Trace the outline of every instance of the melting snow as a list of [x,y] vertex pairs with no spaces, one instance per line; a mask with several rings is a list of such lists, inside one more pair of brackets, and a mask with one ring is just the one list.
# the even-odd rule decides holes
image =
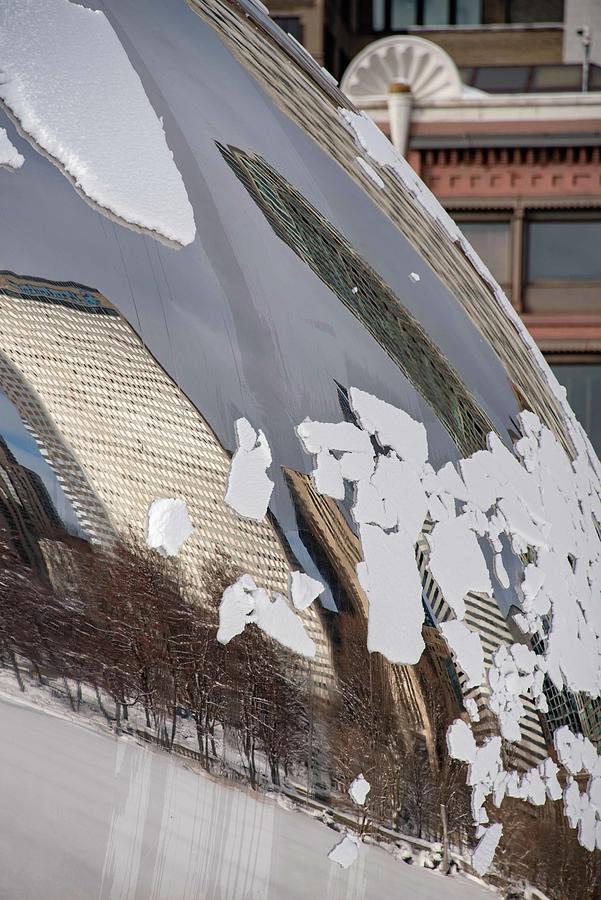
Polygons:
[[499,842],[502,835],[503,828],[501,824],[497,823],[490,826],[485,832],[478,844],[472,856],[472,864],[474,869],[482,876],[487,872],[491,864]]
[[104,14],[64,0],[5,0],[0,6],[0,96],[26,132],[40,148],[58,161],[80,190],[96,203],[127,222],[156,233],[184,246],[195,239],[194,215],[181,177],[167,143],[163,128],[126,53]]
[[472,764],[476,758],[477,746],[472,731],[469,725],[461,719],[456,719],[448,729],[446,738],[449,754],[452,758]]
[[277,593],[270,595],[265,589],[258,587],[250,575],[245,574],[225,590],[219,607],[219,626],[216,639],[225,645],[235,636],[242,633],[247,625],[255,624],[266,634],[287,648],[305,657],[314,658],[316,650],[315,644],[307,633],[301,620],[294,612],[285,597]]
[[356,161],[358,164],[378,188],[384,188],[385,186],[383,181],[374,169],[363,157],[357,156]]
[[146,542],[149,547],[156,549],[164,555],[173,556],[177,554],[183,544],[190,536],[194,529],[189,517],[186,502],[182,499],[160,498],[154,500],[148,509],[146,525]]
[[371,788],[370,784],[361,773],[354,779],[349,788],[348,792],[352,800],[357,804],[361,806],[365,803],[368,794]]
[[[426,536],[430,547],[429,569],[456,618],[439,625],[459,668],[465,672],[468,686],[481,688],[484,660],[480,636],[463,624],[467,593],[484,593],[494,599],[490,573],[480,541],[489,541],[497,580],[506,587],[510,584],[504,560],[512,551],[521,561],[526,554],[532,560],[522,568],[521,607],[514,619],[526,636],[537,633],[544,638],[543,651],[536,654],[524,643],[503,644],[495,651],[488,673],[490,692],[488,706],[497,716],[500,734],[478,746],[466,722],[456,722],[448,734],[450,754],[468,762],[474,821],[480,834],[490,834],[485,803],[489,796],[498,806],[506,795],[541,806],[546,797],[556,801],[561,791],[554,762],[548,758],[525,773],[502,769],[501,736],[510,742],[521,741],[520,721],[525,715],[524,697],[530,697],[539,711],[546,711],[547,703],[543,688],[547,676],[560,691],[563,687],[601,697],[601,608],[598,591],[601,574],[601,545],[596,526],[601,523],[601,496],[598,474],[580,442],[581,452],[572,463],[551,432],[529,411],[517,416],[522,435],[510,451],[495,434],[488,435],[486,448],[459,462],[459,472],[450,461],[437,472],[428,461],[426,429],[406,413],[369,394],[351,387],[348,395],[360,428],[350,423],[304,423],[297,429],[306,450],[316,456],[318,467],[327,463],[336,475],[326,480],[325,494],[341,499],[346,496],[344,481],[354,484],[353,519],[357,525],[364,558],[356,570],[368,600],[368,647],[399,663],[415,663],[423,650],[421,583],[415,555],[415,544],[428,514],[435,525]],[[590,846],[601,825],[595,798],[601,794],[601,775],[591,743],[563,732],[558,735],[558,755],[575,774],[585,752],[592,785],[588,793],[576,796],[577,787],[571,787],[564,804],[584,846]],[[473,701],[467,710],[476,722],[477,706]]]
[[364,561],[358,568],[359,579],[369,601],[367,646],[370,652],[380,651],[391,662],[402,664],[413,664],[418,662],[425,645],[421,633],[424,616],[421,600],[422,590],[421,580],[415,562],[414,542],[402,532],[384,532],[379,526],[361,525],[360,532]]
[[421,469],[427,459],[428,453],[427,435],[423,424],[415,420],[405,412],[368,393],[352,387],[349,393],[351,406],[365,432],[375,436],[382,447],[391,447],[400,458],[405,460],[417,469]]
[[20,154],[9,139],[5,129],[0,128],[0,166],[4,166],[15,170],[21,167],[24,161],[24,157]]
[[464,700],[464,705],[467,712],[472,722],[479,722],[480,718],[478,706],[476,700],[472,698],[468,698]]
[[462,619],[465,614],[465,605],[464,598],[468,591],[492,593],[492,587],[487,566],[475,534],[471,531],[467,522],[461,518],[437,523],[427,539],[431,549],[429,565],[432,576],[439,586],[447,602],[458,618]]
[[432,217],[440,221],[442,225],[457,241],[460,237],[459,229],[450,217],[442,208],[434,196],[403,157],[393,146],[377,125],[366,115],[339,108],[338,112],[343,121],[354,137],[358,147],[380,166],[389,168],[405,185],[415,198]]
[[272,459],[271,452],[266,437],[260,429],[257,434],[246,418],[239,418],[235,424],[238,448],[232,459],[225,499],[226,503],[241,515],[259,522],[265,517],[273,489],[273,482],[266,474],[266,469],[271,465]]
[[289,594],[292,600],[294,607],[298,609],[305,609],[324,591],[324,585],[302,572],[294,571],[289,574],[288,582],[289,584]]
[[359,852],[360,842],[358,837],[354,834],[348,833],[328,854],[328,858],[333,862],[335,862],[343,868],[347,868],[353,864],[356,860]]
[[440,629],[451,650],[456,662],[466,675],[467,681],[466,687],[480,687],[482,682],[484,663],[484,654],[480,637],[477,633],[472,631],[462,622],[458,620],[452,620],[440,624]]

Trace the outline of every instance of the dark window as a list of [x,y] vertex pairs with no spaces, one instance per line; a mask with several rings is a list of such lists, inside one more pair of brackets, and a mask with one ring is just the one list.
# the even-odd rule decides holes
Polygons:
[[[530,66],[474,66],[460,67],[459,71],[463,82],[491,93],[536,92],[580,92],[582,85],[582,66],[578,64],[542,64]],[[591,91],[601,90],[601,66],[591,64],[589,71],[589,87]]]
[[480,0],[456,0],[456,15],[455,20],[457,25],[472,25],[481,23],[481,5]]
[[372,24],[373,30],[377,32],[386,30],[386,0],[373,0],[372,7]]
[[450,4],[449,0],[424,0],[423,19],[423,24],[427,26],[446,25],[450,23]]
[[403,31],[413,26],[445,27],[449,25],[479,24],[481,20],[481,0],[371,0],[371,25],[374,32]]
[[553,363],[551,367],[559,382],[566,387],[568,400],[580,422],[586,431],[598,455],[601,455],[601,362],[597,364],[573,364]]
[[554,220],[529,221],[527,225],[527,283],[545,281],[601,281],[601,220],[588,219],[556,219]]
[[409,26],[417,24],[417,3],[413,0],[390,0],[391,7],[390,16],[390,26],[393,31],[402,30]]
[[459,220],[458,224],[461,230],[490,270],[493,276],[505,290],[509,289],[511,278],[511,245],[510,224],[509,220],[501,221],[479,220]]
[[291,35],[302,44],[303,38],[303,28],[301,20],[298,16],[272,16],[273,20],[282,30]]
[[529,66],[489,66],[477,68],[473,86],[479,89],[489,92],[513,93],[526,91],[529,75]]
[[563,0],[510,0],[506,4],[506,22],[513,23],[555,22],[558,23],[563,22],[564,14],[564,4]]

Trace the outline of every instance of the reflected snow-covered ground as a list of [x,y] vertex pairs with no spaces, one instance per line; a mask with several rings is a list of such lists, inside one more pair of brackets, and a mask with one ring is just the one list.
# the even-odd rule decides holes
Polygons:
[[360,898],[404,897],[419,900],[483,900],[491,893],[459,876],[449,879],[398,862],[382,850],[362,844],[356,865],[344,871],[326,857],[338,837],[334,832],[304,814],[280,808],[275,802],[196,773],[173,757],[126,740],[104,735],[28,707],[1,701],[0,718],[3,740],[0,746],[0,787],[4,812],[12,824],[4,829],[0,846],[0,897],[34,900],[71,900],[98,897],[102,900],[232,898]]

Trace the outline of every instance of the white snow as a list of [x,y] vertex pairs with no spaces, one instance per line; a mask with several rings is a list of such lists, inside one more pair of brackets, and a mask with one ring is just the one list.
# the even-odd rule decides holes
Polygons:
[[219,626],[217,634],[217,640],[225,645],[235,636],[242,633],[247,625],[251,622],[251,615],[254,610],[254,593],[257,587],[250,575],[243,575],[236,583],[226,588],[223,594],[219,609]]
[[345,495],[344,482],[341,463],[336,457],[327,450],[321,450],[315,454],[316,466],[312,473],[313,481],[318,492],[336,499],[343,500]]
[[119,218],[184,246],[192,242],[196,232],[193,213],[182,179],[166,141],[164,130],[146,95],[142,83],[105,15],[66,0],[5,0],[0,6],[0,96],[26,133],[44,151],[56,160],[86,196]]
[[349,392],[350,403],[363,429],[376,437],[382,447],[391,447],[398,455],[419,470],[426,461],[428,453],[427,437],[425,427],[404,411],[393,406],[368,393],[352,387]]
[[14,897],[16,884],[22,897],[149,898],[156,900],[196,900],[207,897],[282,898],[294,900],[326,896],[410,897],[417,900],[490,900],[490,890],[460,876],[445,878],[398,861],[383,849],[367,844],[361,846],[360,864],[346,871],[328,860],[334,832],[303,812],[286,810],[255,791],[244,790],[190,768],[189,761],[129,740],[93,730],[35,710],[3,701],[0,705],[0,732],[12,739],[0,741],[0,793],[5,810],[18,810],[18,827],[4,828],[0,851],[0,897]]
[[345,869],[352,865],[356,860],[359,852],[360,842],[358,837],[352,833],[348,833],[343,838],[328,854],[328,858],[333,862],[337,863],[341,867]]
[[383,181],[374,169],[363,157],[357,156],[355,160],[371,180],[379,188],[384,188],[385,186]]
[[149,547],[156,549],[164,555],[173,556],[177,554],[184,543],[195,530],[189,517],[185,500],[172,498],[157,498],[149,506],[146,523],[146,542]]
[[[355,483],[353,518],[358,527],[364,557],[356,572],[369,601],[367,649],[381,651],[391,662],[414,663],[422,652],[420,587],[413,550],[427,514],[434,524],[427,538],[430,549],[428,568],[455,617],[439,625],[459,668],[464,670],[468,687],[481,687],[485,659],[479,635],[463,625],[467,593],[483,593],[494,599],[490,573],[480,541],[487,540],[492,550],[492,567],[501,585],[509,588],[510,553],[523,565],[525,555],[531,559],[523,568],[521,607],[514,619],[524,634],[546,634],[543,652],[537,655],[524,643],[501,644],[488,670],[489,694],[485,687],[481,696],[498,718],[500,734],[476,748],[469,775],[474,821],[480,830],[487,821],[484,803],[490,795],[498,806],[506,795],[538,805],[559,795],[557,774],[540,765],[521,775],[503,770],[500,753],[501,736],[510,743],[520,742],[527,695],[542,713],[548,709],[543,687],[546,675],[559,691],[565,687],[596,698],[601,696],[601,606],[598,586],[601,581],[601,543],[596,527],[601,521],[600,473],[583,440],[573,463],[550,431],[530,412],[521,412],[516,419],[522,433],[511,451],[491,432],[485,447],[455,465],[448,461],[437,473],[429,462],[425,427],[406,413],[364,391],[351,387],[348,395],[359,425],[313,423],[311,433],[299,433],[308,452],[327,454],[337,472],[325,491],[341,499],[346,495],[344,481]],[[579,759],[586,751],[591,778],[601,777],[601,767],[590,743],[581,738],[569,741],[560,735],[559,755],[569,771],[578,771]],[[577,815],[569,804],[565,807],[585,846],[590,846],[601,820],[594,802],[582,795]],[[374,453],[359,435],[375,438],[381,448]]]
[[282,645],[303,656],[313,658],[316,652],[315,644],[307,633],[301,620],[295,613],[284,596],[277,593],[269,594],[265,589],[258,587],[250,575],[244,574],[234,584],[225,589],[219,608],[219,626],[216,639],[225,645],[235,636],[242,633],[247,625],[254,624],[266,634]]
[[458,518],[437,523],[427,539],[431,549],[429,567],[432,575],[441,590],[446,601],[459,620],[465,616],[465,605],[464,598],[468,591],[492,594],[492,587],[487,566],[476,537],[463,520]]
[[484,660],[484,654],[480,637],[477,633],[473,632],[461,621],[456,619],[441,623],[439,627],[459,667],[463,670],[467,679],[466,688],[475,687],[480,687],[483,678]]
[[370,784],[361,773],[354,779],[349,788],[348,792],[352,800],[357,804],[361,806],[365,803],[368,794],[371,788]]
[[502,835],[503,827],[501,824],[497,823],[490,826],[485,832],[483,836],[480,840],[472,856],[472,866],[480,875],[484,875],[488,870],[491,864],[499,842]]
[[24,157],[20,154],[9,139],[5,129],[0,128],[0,165],[15,170],[21,167],[24,161]]
[[324,585],[302,572],[294,571],[289,574],[288,580],[289,592],[294,607],[301,610],[308,608],[311,604],[324,590]]
[[367,646],[370,652],[379,651],[392,663],[407,664],[417,663],[425,646],[421,631],[424,618],[424,611],[421,601],[422,587],[415,561],[414,542],[403,532],[385,532],[377,526],[361,525],[360,532],[364,561],[358,568],[360,581],[369,601]]
[[297,426],[297,433],[307,452],[316,454],[323,450],[373,454],[371,442],[367,433],[350,422],[325,423],[306,420]]
[[472,698],[468,698],[464,700],[464,704],[465,708],[468,713],[469,717],[472,722],[479,722],[480,716],[478,706],[476,700]]
[[254,594],[254,611],[252,619],[262,631],[284,646],[300,655],[310,658],[315,657],[316,645],[307,633],[301,620],[290,607],[287,600],[283,595],[275,593],[270,596],[264,589],[258,589]]
[[477,746],[471,729],[469,725],[461,719],[456,719],[448,729],[446,737],[449,754],[452,758],[472,764],[476,758]]
[[235,424],[237,440],[237,449],[232,459],[225,498],[225,502],[241,515],[259,522],[265,517],[273,489],[273,482],[266,474],[266,469],[271,465],[272,459],[271,452],[266,437],[261,429],[257,432],[245,418],[239,418]]
[[395,148],[377,125],[363,113],[355,113],[340,107],[338,112],[342,120],[355,139],[357,146],[367,154],[375,163],[392,171],[414,196],[414,197],[433,218],[439,221],[444,229],[457,241],[460,237],[459,228],[442,208],[434,196],[417,175],[413,169]]

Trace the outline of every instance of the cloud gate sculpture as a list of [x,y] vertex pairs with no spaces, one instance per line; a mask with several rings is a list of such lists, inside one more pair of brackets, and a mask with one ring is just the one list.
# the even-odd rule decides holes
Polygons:
[[[3,694],[66,710],[120,736],[121,746],[158,743],[171,760],[184,753],[206,769],[246,781],[260,794],[271,783],[290,805],[308,806],[341,830],[318,865],[349,878],[375,836],[409,859],[445,838],[444,856],[499,885],[514,879],[521,846],[564,840],[583,878],[601,878],[593,852],[601,848],[601,485],[599,462],[551,372],[497,284],[437,202],[372,122],[354,110],[331,77],[252,0],[0,0],[0,642]],[[273,851],[232,852],[228,872],[245,869],[245,886],[223,888],[225,848],[194,888],[158,885],[144,846],[128,856],[121,836],[90,851],[91,885],[104,896],[308,896],[300,886],[273,888]],[[599,881],[562,886],[550,860],[540,885],[553,896],[585,896]],[[132,771],[123,783],[137,784],[140,823],[162,789]],[[387,887],[373,875],[355,896],[383,896]],[[37,809],[17,793],[10,813],[15,820]],[[130,814],[123,797],[108,819]],[[4,754],[3,778],[11,780],[14,762]],[[327,896],[317,876],[313,894]]]

